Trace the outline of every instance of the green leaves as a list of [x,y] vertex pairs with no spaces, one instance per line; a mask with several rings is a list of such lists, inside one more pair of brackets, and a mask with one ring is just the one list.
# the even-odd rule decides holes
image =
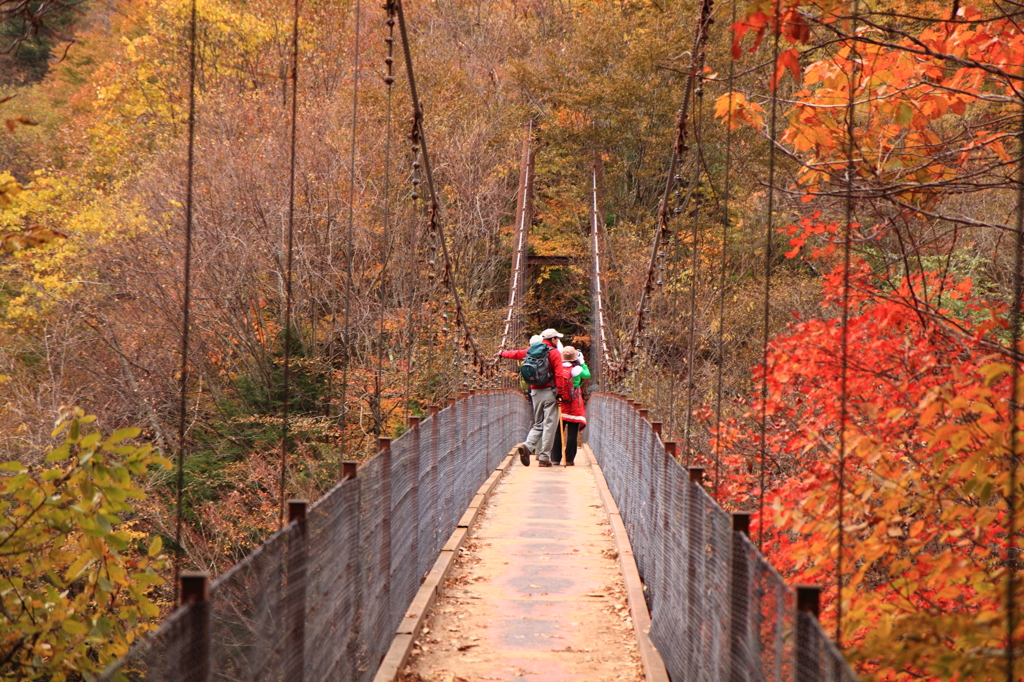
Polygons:
[[46,462],[60,462],[59,466],[30,468],[16,462],[0,465],[0,505],[4,512],[0,528],[0,593],[6,618],[0,622],[0,638],[12,648],[6,662],[0,665],[1,679],[62,681],[95,675],[127,650],[129,643],[153,628],[161,612],[150,591],[165,582],[159,572],[165,565],[160,537],[148,539],[123,521],[134,513],[131,501],[145,499],[145,491],[133,480],[132,474],[144,474],[151,465],[164,466],[170,463],[154,454],[150,446],[136,446],[126,442],[140,434],[139,428],[120,429],[104,441],[102,433],[88,426],[95,420],[76,409],[59,422],[53,433],[65,435],[65,442],[46,456]]

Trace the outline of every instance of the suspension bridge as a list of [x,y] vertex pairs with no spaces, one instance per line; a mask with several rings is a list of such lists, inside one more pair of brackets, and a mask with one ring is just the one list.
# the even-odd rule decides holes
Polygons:
[[[750,538],[751,519],[763,510],[727,513],[705,486],[705,469],[689,465],[696,449],[691,437],[693,382],[688,382],[684,443],[666,440],[662,425],[641,405],[608,389],[620,385],[640,354],[651,302],[661,284],[670,219],[684,210],[702,174],[699,158],[689,182],[681,175],[693,129],[713,11],[712,0],[702,0],[645,277],[634,317],[615,335],[606,316],[605,238],[601,211],[599,158],[590,173],[591,365],[598,391],[589,396],[587,439],[578,468],[547,470],[519,465],[514,448],[532,424],[527,401],[481,350],[455,278],[435,183],[403,2],[386,3],[389,112],[395,39],[400,43],[413,113],[409,135],[418,192],[425,200],[428,234],[441,279],[454,301],[455,323],[471,362],[489,387],[468,390],[410,419],[399,439],[379,439],[377,455],[361,464],[346,460],[337,486],[316,502],[283,499],[289,439],[281,438],[281,529],[243,560],[211,582],[205,574],[180,570],[180,604],[154,633],[108,670],[104,679],[348,681],[429,680],[439,667],[464,680],[605,680],[642,678],[653,681],[805,682],[857,680],[834,639],[819,625],[820,589],[811,585],[788,585]],[[507,309],[502,320],[500,349],[522,341],[534,175],[533,122],[528,122],[523,140]],[[767,365],[771,283],[776,106],[773,94],[769,128],[768,216],[765,255],[763,362]],[[292,142],[286,314],[291,310],[292,219],[295,197],[295,135],[299,2],[295,4],[292,57]],[[186,242],[179,445],[179,507],[188,361],[190,242]],[[839,354],[846,372],[850,233],[845,238],[843,333]],[[190,115],[186,239],[191,240],[194,105]],[[729,154],[719,204],[723,245],[729,236]],[[689,366],[693,366],[695,289],[689,295]],[[767,414],[760,414],[762,497]],[[194,103],[196,15],[193,3],[191,60]],[[842,585],[842,509],[840,505],[837,580]],[[721,424],[722,376],[718,371],[716,421]],[[718,306],[725,317],[725,267]],[[721,355],[723,325],[718,324],[718,349]],[[718,451],[702,454],[718,465]],[[286,340],[285,396],[289,378]]]

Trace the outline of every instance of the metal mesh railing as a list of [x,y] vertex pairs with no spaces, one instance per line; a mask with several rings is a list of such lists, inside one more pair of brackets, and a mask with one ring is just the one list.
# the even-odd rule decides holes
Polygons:
[[342,482],[212,584],[207,595],[185,595],[186,604],[169,617],[155,634],[137,645],[101,679],[179,682],[233,681],[288,682],[365,682],[373,679],[411,600],[478,489],[530,426],[531,416],[521,393],[504,391],[478,391],[416,424],[359,468],[357,477]]
[[812,615],[797,610],[796,595],[742,532],[733,530],[733,517],[714,502],[698,483],[689,481],[689,473],[667,452],[649,422],[621,397],[594,393],[588,406],[590,444],[619,508],[645,588],[652,620],[650,638],[658,649],[673,680],[691,682],[857,682],[856,676]]

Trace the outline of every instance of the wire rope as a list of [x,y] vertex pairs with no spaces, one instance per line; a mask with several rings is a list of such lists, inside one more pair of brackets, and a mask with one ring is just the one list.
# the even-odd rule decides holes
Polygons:
[[778,82],[776,78],[779,54],[780,22],[780,8],[781,0],[775,0],[772,55],[773,74],[769,84],[771,88],[771,98],[769,128],[769,162],[767,210],[764,250],[764,265],[765,269],[762,332],[762,376],[760,422],[759,484],[758,499],[758,521],[759,525],[758,550],[763,552],[764,524],[765,464],[767,455],[768,360],[772,261],[772,233],[774,228],[775,180],[777,121],[778,98],[777,93]]
[[533,121],[530,120],[524,140],[522,159],[522,169],[517,208],[518,217],[515,235],[516,242],[511,275],[509,302],[503,332],[498,350],[504,350],[511,338],[518,338],[521,332],[521,322],[520,317],[522,306],[521,298],[524,287],[527,240],[528,194],[531,181],[531,143],[533,131]]
[[593,277],[592,290],[596,337],[598,354],[597,355],[597,383],[601,383],[604,378],[605,368],[610,368],[611,361],[609,355],[603,303],[600,240],[600,215],[598,207],[597,166],[599,160],[595,159],[592,175],[592,217],[591,228]]
[[297,145],[297,119],[298,111],[297,96],[299,16],[300,0],[294,0],[293,5],[291,69],[291,111],[290,134],[289,187],[285,281],[284,353],[282,410],[281,408],[282,432],[280,447],[279,524],[283,526],[284,520],[289,428],[290,386],[290,356],[292,341],[293,271],[294,237],[295,189],[295,180]]
[[197,0],[190,2],[189,45],[189,103],[187,129],[186,194],[185,198],[182,315],[182,327],[180,351],[178,432],[176,474],[175,565],[175,602],[180,602],[179,577],[184,552],[182,542],[184,473],[188,370],[191,299],[192,240],[194,201],[195,129],[195,97],[197,53]]
[[[838,433],[837,511],[836,606],[835,644],[842,650],[842,625],[843,611],[842,596],[845,479],[846,461],[846,429],[848,421],[849,380],[849,332],[850,276],[854,206],[854,177],[856,170],[854,157],[855,145],[855,98],[859,74],[855,38],[850,44],[850,57],[852,67],[848,75],[848,98],[846,110],[846,134],[847,154],[845,203],[844,207],[845,221],[843,252],[843,286],[841,320],[840,418]],[[856,36],[858,12],[857,0],[854,0],[851,35]]]
[[[686,465],[690,466],[692,459],[692,420],[693,412],[694,376],[696,317],[696,293],[698,284],[700,201],[694,203],[691,234],[691,255],[689,305],[686,411],[684,426],[684,445],[686,452]],[[695,90],[694,117],[694,137],[698,155],[702,157],[702,140],[703,88],[698,86]],[[697,185],[702,174],[701,164],[698,162],[696,171]],[[700,54],[700,62],[703,66],[704,55]]]
[[339,453],[338,476],[340,481],[347,452],[347,441],[345,431],[348,419],[348,389],[351,351],[350,345],[351,303],[354,277],[353,264],[354,236],[354,209],[355,199],[357,134],[358,128],[358,107],[360,60],[361,0],[356,0],[354,11],[353,89],[350,128],[350,139],[349,162],[350,167],[349,188],[349,200],[346,236],[346,277],[344,306],[342,379],[340,421],[341,435],[339,442]]
[[416,85],[411,53],[411,49],[402,0],[395,0],[394,4],[396,8],[406,67],[406,73],[412,102],[413,116],[410,137],[414,147],[418,146],[423,159],[423,168],[430,198],[428,210],[428,230],[437,237],[442,254],[442,284],[448,289],[455,305],[456,324],[462,329],[465,343],[471,352],[472,362],[480,374],[484,374],[492,366],[484,361],[466,316],[455,279],[455,274],[442,223],[439,219],[440,203],[435,186],[432,167],[423,126],[423,112]]
[[[386,43],[388,52],[385,58],[386,74],[384,80],[387,91],[386,102],[385,135],[384,186],[383,226],[381,238],[381,270],[378,293],[379,297],[377,355],[374,390],[374,399],[380,420],[380,427],[383,432],[385,417],[381,400],[381,384],[383,371],[385,302],[386,298],[385,276],[390,256],[389,240],[390,230],[390,181],[393,85],[394,81],[393,70],[393,29],[395,22],[391,12],[391,6],[389,2],[385,7],[388,11],[387,23],[392,40]],[[408,363],[405,372],[409,373]]]
[[643,331],[649,298],[656,288],[660,250],[667,233],[667,225],[670,213],[669,204],[672,191],[677,182],[677,169],[681,158],[689,148],[686,143],[686,136],[690,102],[695,86],[695,81],[702,63],[699,57],[703,51],[703,46],[712,17],[713,0],[701,0],[699,16],[695,33],[690,67],[681,103],[676,115],[675,133],[666,181],[659,205],[658,218],[650,254],[645,280],[637,306],[635,318],[619,363],[615,369],[615,375],[620,378],[625,374],[629,362],[637,352],[640,338]]
[[[1014,555],[1018,530],[1016,517],[1017,511],[1017,480],[1020,457],[1019,444],[1022,435],[1020,422],[1024,416],[1024,407],[1019,399],[1021,379],[1021,362],[1015,357],[1012,365],[1009,407],[1010,431],[1009,453],[1010,459],[1007,499],[1007,538],[1006,561],[1008,572],[1005,600],[1007,626],[1006,667],[1007,682],[1016,682],[1015,670],[1017,654],[1014,637],[1018,622],[1016,604],[1017,579],[1015,569],[1017,562]],[[1017,221],[1015,236],[1012,294],[1013,299],[1010,311],[1011,341],[1011,353],[1016,353],[1020,349],[1022,316],[1021,301],[1024,296],[1024,111],[1022,111],[1019,126],[1019,151],[1017,187]]]
[[[713,492],[715,501],[719,500],[719,483],[721,475],[721,441],[724,346],[725,311],[727,272],[727,253],[730,222],[731,177],[733,115],[732,110],[735,74],[735,59],[730,58],[728,78],[728,100],[724,178],[721,208],[721,221],[722,225],[719,292],[719,306],[717,342],[716,392],[715,403],[715,442],[714,455],[715,477]],[[736,0],[731,0],[731,25],[735,25],[737,18]]]

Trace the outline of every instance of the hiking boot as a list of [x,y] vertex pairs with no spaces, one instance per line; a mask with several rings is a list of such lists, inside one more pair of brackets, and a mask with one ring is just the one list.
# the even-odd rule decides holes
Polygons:
[[551,467],[552,463],[550,459],[546,459],[542,460],[539,459],[537,463],[539,467]]
[[530,452],[527,446],[523,443],[519,443],[516,447],[520,458],[520,460],[523,466],[529,466],[530,462]]
[[575,466],[574,461],[566,461],[565,466]]

